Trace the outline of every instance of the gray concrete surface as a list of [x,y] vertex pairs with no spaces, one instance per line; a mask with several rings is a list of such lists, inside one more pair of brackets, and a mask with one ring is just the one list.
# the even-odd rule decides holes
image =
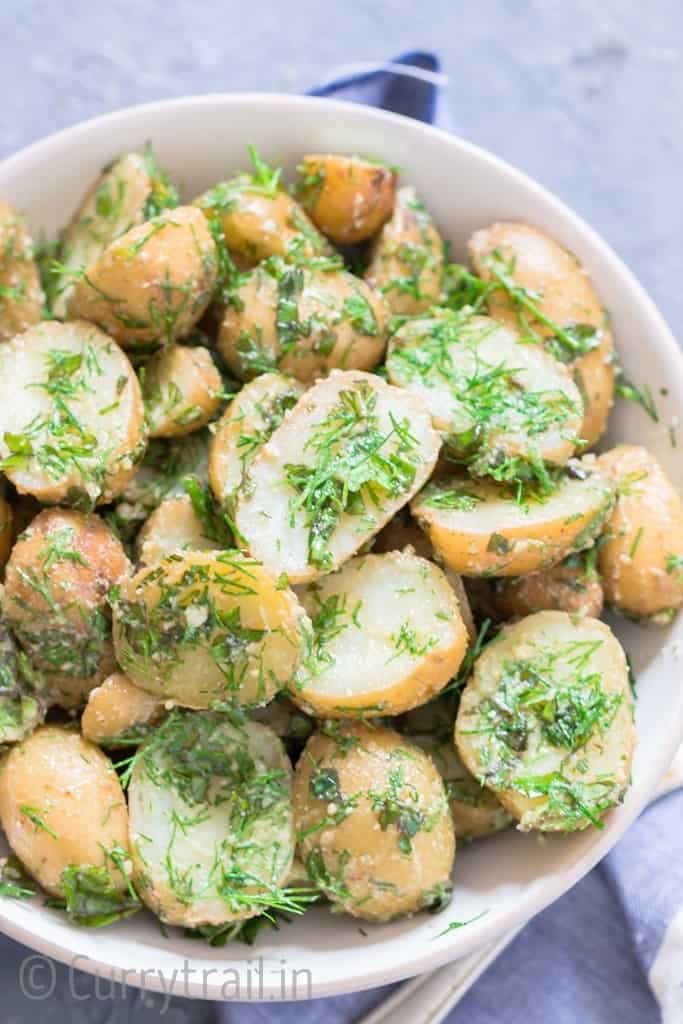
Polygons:
[[[384,58],[413,47],[437,51],[450,78],[449,102],[461,133],[532,174],[585,216],[635,270],[679,335],[683,335],[683,289],[681,282],[683,143],[681,116],[683,109],[683,5],[677,0],[485,0],[348,0],[343,4],[325,4],[311,0],[263,0],[249,5],[230,0],[60,0],[2,0],[0,7],[0,158],[56,129],[124,105],[189,93],[246,89],[302,91],[318,83],[336,64]],[[17,978],[21,949],[0,941],[1,1023],[74,1022],[158,1020],[160,1004],[132,993],[125,999],[74,1001],[63,984],[53,1000],[30,1002],[21,997]],[[179,1003],[168,1010],[166,1021],[191,1019]],[[198,1023],[212,1017],[209,1008],[194,1007],[192,1019]]]

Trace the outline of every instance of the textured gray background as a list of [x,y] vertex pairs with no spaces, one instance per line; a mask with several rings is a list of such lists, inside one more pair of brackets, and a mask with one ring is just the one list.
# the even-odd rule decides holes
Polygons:
[[[527,171],[585,216],[633,268],[678,333],[683,332],[680,240],[683,227],[682,45],[683,7],[681,0],[385,0],[347,0],[345,4],[298,0],[264,0],[244,4],[229,0],[71,0],[36,2],[0,0],[0,158],[52,131],[121,106],[180,94],[243,89],[305,91],[343,62],[382,59],[410,48],[438,51],[451,82],[447,99],[461,133]],[[49,1001],[31,1002],[21,998],[17,978],[20,948],[1,942],[2,1024],[50,1021],[158,1021],[160,1003],[130,992],[127,999],[75,1001],[65,992]],[[184,1006],[176,1005],[161,1019],[185,1020]],[[195,1007],[195,1021],[210,1019],[210,1008]]]

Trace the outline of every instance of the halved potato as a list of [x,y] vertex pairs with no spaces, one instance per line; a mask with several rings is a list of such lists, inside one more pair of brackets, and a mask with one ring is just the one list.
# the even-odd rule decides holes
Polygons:
[[627,663],[621,646],[606,624],[591,618],[578,619],[563,612],[545,610],[504,628],[495,641],[484,649],[461,696],[455,731],[457,747],[466,766],[481,783],[490,787],[524,830],[573,831],[600,824],[603,814],[620,801],[628,785],[636,737]]
[[469,242],[470,257],[478,274],[487,280],[497,281],[502,286],[489,296],[488,305],[492,316],[528,335],[544,340],[551,350],[567,362],[584,397],[586,406],[581,435],[591,447],[605,430],[614,392],[614,347],[607,325],[607,316],[585,269],[574,256],[543,232],[524,223],[497,223],[474,233]]
[[443,261],[443,242],[428,212],[411,186],[398,189],[391,218],[383,227],[373,246],[369,264],[364,279],[384,297],[392,314],[413,315],[423,312],[439,302]]
[[128,885],[128,815],[125,797],[115,770],[107,757],[95,746],[85,740],[74,730],[52,725],[39,728],[32,736],[12,748],[0,767],[0,821],[11,848],[27,869],[50,895],[63,898],[74,881],[74,868],[97,869],[94,880],[108,881],[115,894],[124,895]]
[[[123,154],[106,167],[85,195],[63,235],[59,250],[60,264],[71,271],[81,271],[94,263],[111,242],[138,225],[160,213],[163,208],[177,205],[177,194],[164,171],[157,166],[150,149],[143,154],[134,152]],[[60,279],[58,294],[53,305],[54,314],[60,318],[65,317],[73,288],[73,275],[63,274]]]
[[233,550],[218,553],[196,552],[177,553],[123,581],[114,608],[114,636],[117,662],[135,684],[150,693],[198,709],[223,700],[245,705],[263,705],[291,680],[303,650],[303,630],[308,627],[302,608],[290,590],[279,588],[260,564]]
[[44,672],[49,691],[56,701],[68,707],[78,706],[86,696],[113,668],[110,616],[107,600],[109,589],[130,572],[130,565],[121,544],[98,516],[71,510],[51,509],[40,513],[15,545],[7,566],[3,602],[4,614],[19,643],[34,664]]
[[144,565],[150,566],[177,552],[190,550],[201,551],[221,550],[224,546],[221,542],[207,535],[205,525],[198,516],[188,494],[177,498],[167,498],[152,512],[137,536],[136,547],[139,561]]
[[538,460],[563,466],[575,450],[583,416],[583,405],[580,394],[565,367],[539,347],[524,343],[516,332],[488,317],[448,312],[439,316],[409,320],[392,336],[387,359],[388,376],[391,383],[408,388],[423,398],[431,411],[435,427],[446,434],[448,446],[477,475],[491,475],[502,481],[527,473]]
[[38,268],[35,262],[33,244],[22,220],[6,202],[0,200],[0,343],[10,340],[41,320],[44,298]]
[[659,463],[645,448],[623,444],[598,457],[600,468],[611,476],[617,486],[617,500],[599,547],[599,565],[607,601],[625,614],[637,618],[646,618],[658,624],[668,624],[683,603],[683,502]]
[[434,564],[409,552],[394,552],[381,555],[371,554],[351,559],[342,569],[298,591],[313,626],[312,645],[288,690],[293,700],[308,712],[319,717],[372,717],[397,714],[430,700],[456,673],[468,647],[468,636],[457,599],[444,573]]
[[98,745],[112,748],[139,744],[150,730],[165,714],[165,706],[162,701],[136,686],[124,673],[116,672],[109,676],[97,687],[91,691],[81,718],[81,728],[84,738]]
[[221,404],[222,384],[221,376],[208,349],[201,346],[189,346],[173,345],[154,355],[144,366],[142,376],[142,387],[150,438],[172,438],[189,434],[207,424],[218,410]]
[[467,576],[520,576],[550,568],[571,553],[592,546],[611,510],[616,489],[609,477],[598,468],[594,455],[578,460],[573,460],[549,497],[519,500],[517,495],[488,480],[474,480],[459,476],[443,477],[429,484],[412,502],[411,510],[444,562],[457,572]]
[[70,318],[80,317],[95,322],[126,348],[146,348],[176,341],[187,335],[208,308],[217,275],[216,247],[202,212],[192,207],[177,207],[135,227],[109,244],[94,263],[87,267],[76,283],[68,307]]
[[327,724],[309,740],[296,766],[293,793],[298,849],[310,878],[337,908],[367,921],[386,921],[424,909],[433,909],[446,905],[450,894],[450,875],[455,853],[455,837],[443,782],[429,756],[393,730],[345,721]]
[[542,572],[516,578],[502,578],[492,582],[491,598],[498,616],[504,619],[523,617],[544,610],[557,610],[580,616],[585,615],[598,619],[602,611],[604,596],[600,577],[594,568],[589,567],[581,553],[576,553],[555,566]]
[[444,781],[455,830],[456,839],[473,839],[493,834],[509,826],[513,820],[493,792],[482,785],[465,766],[454,745],[453,732],[455,717],[455,703],[447,698],[438,698],[403,715],[396,725],[407,738],[430,756]]
[[395,171],[381,164],[373,163],[356,156],[349,157],[337,154],[310,154],[304,156],[298,168],[297,195],[317,227],[337,244],[346,245],[364,241],[376,234],[391,214],[394,202],[397,176]]
[[173,712],[145,743],[136,757],[129,789],[130,815],[130,842],[135,868],[135,881],[143,900],[165,923],[195,927],[254,917],[272,903],[287,911],[290,898],[284,886],[291,868],[295,848],[291,797],[291,767],[279,739],[268,727],[251,721],[238,722],[234,714]]
[[256,268],[237,288],[232,302],[226,308],[218,331],[217,347],[229,369],[241,379],[248,379],[262,372],[277,369],[307,383],[335,368],[371,370],[379,363],[385,349],[388,311],[380,296],[361,280],[348,272],[338,268],[302,267],[271,260]]
[[427,410],[419,398],[385,383],[379,377],[359,372],[337,372],[310,389],[254,458],[249,468],[250,486],[238,498],[235,520],[241,543],[276,576],[284,573],[292,583],[305,583],[340,566],[374,535],[428,478],[436,461],[441,443]]
[[0,466],[20,493],[30,493],[42,502],[91,506],[111,501],[127,485],[143,455],[146,442],[142,398],[137,378],[124,352],[106,335],[86,321],[59,322],[50,321],[38,325],[0,347]]
[[221,504],[232,507],[237,491],[243,484],[248,473],[248,467],[258,451],[281,423],[286,413],[295,406],[305,389],[298,381],[275,373],[267,373],[259,376],[244,386],[228,407],[216,427],[211,443],[209,457],[209,480],[214,495]]

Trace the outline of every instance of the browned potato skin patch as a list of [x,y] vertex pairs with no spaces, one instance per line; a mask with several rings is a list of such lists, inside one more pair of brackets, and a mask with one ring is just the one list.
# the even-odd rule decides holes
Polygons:
[[[99,866],[105,863],[104,848],[111,849],[116,845],[128,851],[128,818],[126,801],[117,776],[107,757],[93,744],[85,740],[75,731],[56,726],[42,726],[30,737],[13,747],[0,767],[0,822],[12,849],[30,872],[50,895],[62,897],[61,873],[70,865]],[[21,807],[33,808],[51,833],[37,826],[21,811]],[[123,891],[127,882],[117,870],[110,875],[116,888]]]
[[309,154],[304,157],[299,168],[298,194],[311,219],[321,231],[335,242],[342,245],[359,243],[373,236],[390,216],[394,205],[397,177],[395,172],[386,167],[368,162],[356,157],[348,157],[335,154]]
[[[73,630],[74,641],[84,641],[90,631],[91,617],[105,608],[109,588],[130,573],[130,564],[119,541],[97,515],[64,509],[48,509],[40,512],[14,546],[6,570],[3,610],[11,627],[16,631],[21,642],[23,629],[33,634],[32,643],[22,644],[36,666],[45,671],[49,692],[57,702],[68,708],[78,707],[92,688],[114,669],[112,642],[105,642],[98,670],[93,676],[84,677],[55,671],[55,666],[41,657],[40,634],[48,638],[55,621],[55,612],[48,602],[29,582],[32,572],[49,582],[52,599],[59,609],[60,627]],[[44,565],[50,554],[50,536],[66,529],[73,531],[67,545],[72,557],[55,559],[46,572]]]
[[546,610],[564,611],[569,614],[598,618],[602,611],[604,597],[602,585],[597,575],[587,576],[583,567],[562,563],[546,571],[516,579],[506,580],[499,586],[494,583],[491,588],[491,600],[499,618],[506,619],[522,617]]
[[69,318],[80,317],[98,324],[124,348],[172,342],[188,334],[208,307],[217,274],[216,247],[202,212],[192,207],[178,207],[163,212],[160,216],[128,231],[109,245],[98,260],[88,268],[76,285],[69,306]]
[[37,266],[33,258],[33,244],[21,219],[7,203],[0,199],[0,289],[18,289],[17,298],[4,294],[0,296],[0,343],[7,341],[41,320],[44,298]]
[[[394,731],[381,727],[372,728],[360,723],[342,723],[341,736],[353,744],[345,755],[333,738],[319,732],[309,739],[295,769],[293,795],[296,828],[299,835],[320,824],[328,816],[329,800],[315,798],[309,790],[314,769],[321,767],[336,770],[342,797],[359,794],[356,805],[339,824],[322,827],[300,840],[299,851],[304,863],[313,850],[319,849],[330,875],[335,875],[344,851],[351,853],[343,875],[350,897],[341,900],[332,893],[326,894],[348,914],[370,921],[384,921],[420,910],[424,893],[448,881],[455,853],[455,834],[442,780],[431,759],[421,750]],[[430,813],[443,803],[443,813],[431,832],[421,830],[411,839],[412,851],[409,855],[402,854],[397,844],[399,833],[394,824],[382,830],[369,794],[388,790],[390,770],[401,764],[404,783],[415,787],[421,798],[420,805]],[[398,760],[391,758],[391,753],[401,749],[408,755]],[[387,887],[373,886],[372,879],[390,883]]]
[[[621,445],[598,457],[599,466],[614,478],[618,487],[618,500],[606,526],[599,550],[599,567],[608,603],[628,615],[664,624],[669,622],[674,611],[683,606],[683,502],[658,461],[644,447]],[[678,559],[677,567],[671,568],[670,559]]]
[[[614,392],[614,348],[612,338],[605,324],[605,311],[587,273],[574,256],[543,232],[527,224],[500,222],[474,232],[468,243],[470,257],[477,274],[488,280],[492,276],[483,259],[495,251],[499,252],[506,264],[514,259],[511,275],[519,286],[537,293],[537,304],[542,313],[561,327],[576,323],[593,325],[604,331],[600,346],[568,364],[589,401],[582,427],[582,436],[591,448],[605,431]],[[519,328],[517,313],[503,289],[493,292],[488,301],[490,315],[514,328]],[[533,323],[534,330],[543,337],[552,336],[551,328],[539,323]]]
[[[443,242],[439,233],[426,212],[421,213],[413,207],[417,200],[414,188],[408,186],[397,190],[392,216],[382,229],[373,246],[369,265],[365,274],[365,280],[383,295],[392,314],[403,315],[414,315],[426,311],[439,300],[441,289],[441,277],[443,265]],[[419,250],[426,252],[426,262],[418,274],[419,296],[390,285],[393,280],[410,278],[415,271],[405,262],[406,251]]]

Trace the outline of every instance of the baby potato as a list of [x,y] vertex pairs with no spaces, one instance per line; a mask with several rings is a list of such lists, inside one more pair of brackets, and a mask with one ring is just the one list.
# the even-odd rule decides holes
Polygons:
[[45,504],[61,503],[86,507],[109,502],[121,492],[133,475],[146,447],[142,398],[137,378],[124,352],[108,337],[90,323],[45,321],[0,347],[0,467],[20,493],[29,493]]
[[468,647],[468,635],[456,597],[444,573],[432,563],[409,552],[394,552],[380,555],[371,554],[351,559],[343,568],[300,590],[299,597],[311,620],[313,629],[311,651],[300,667],[289,690],[292,699],[306,711],[318,717],[372,717],[397,714],[430,700],[456,673]]
[[40,513],[14,546],[7,566],[2,608],[8,623],[32,663],[44,672],[50,693],[57,702],[67,707],[78,706],[84,698],[113,668],[109,610],[107,603],[109,589],[129,573],[130,565],[120,542],[97,515],[66,509],[49,509]]
[[288,589],[280,589],[259,563],[236,551],[177,553],[123,581],[114,608],[114,639],[118,664],[134,683],[153,695],[199,709],[219,700],[230,700],[242,705],[263,705],[288,683],[297,667],[303,648],[303,630],[310,627],[295,596]]
[[600,470],[593,455],[569,463],[568,471],[559,481],[550,495],[520,502],[515,491],[508,491],[488,480],[473,480],[458,475],[443,477],[430,483],[412,502],[411,511],[447,566],[466,576],[520,576],[544,570],[558,563],[572,552],[591,547],[608,517],[614,501],[615,488],[607,474]]
[[595,570],[586,565],[586,559],[579,553],[570,556],[559,564],[542,572],[516,578],[502,578],[493,582],[491,598],[498,617],[505,619],[522,617],[545,610],[559,610],[575,616],[587,616],[598,618],[602,612],[604,596],[600,578]]
[[450,893],[450,876],[455,854],[455,837],[443,782],[429,756],[391,729],[347,722],[329,722],[309,740],[295,770],[293,796],[298,848],[310,879],[338,909],[367,921],[387,921],[407,914],[444,905]]
[[259,376],[244,386],[230,404],[216,426],[209,451],[209,481],[214,495],[221,505],[232,509],[237,492],[247,478],[249,465],[258,451],[281,423],[286,413],[295,406],[305,389],[297,380],[274,373],[267,373]]
[[358,278],[343,269],[292,266],[279,261],[268,261],[249,274],[235,292],[234,300],[225,310],[218,333],[217,347],[228,368],[241,379],[248,379],[266,370],[280,370],[307,384],[334,368],[372,370],[380,362],[386,345],[387,310],[380,296]]
[[583,411],[582,397],[564,366],[540,348],[526,343],[516,332],[488,317],[463,313],[408,320],[392,337],[386,362],[390,383],[407,388],[421,397],[429,407],[435,427],[446,435],[448,447],[476,475],[493,475],[497,480],[530,473],[539,460],[561,466],[573,455],[580,433]]
[[466,766],[480,783],[492,789],[523,830],[569,832],[600,824],[603,814],[620,801],[627,787],[636,738],[628,669],[624,652],[606,624],[587,617],[580,619],[558,611],[543,611],[504,627],[498,637],[482,651],[461,697],[455,729],[456,746]]
[[207,424],[218,410],[221,404],[222,384],[221,376],[208,349],[200,346],[193,347],[173,345],[154,355],[145,365],[141,374],[143,395],[150,438],[173,438],[189,434]]
[[139,744],[144,739],[152,726],[164,716],[165,710],[163,702],[136,686],[124,673],[115,672],[90,692],[81,720],[81,728],[84,738],[98,745],[112,748]]
[[78,900],[78,880],[92,879],[108,885],[113,904],[120,902],[122,910],[128,885],[128,815],[125,797],[117,775],[108,758],[95,746],[82,738],[76,731],[58,726],[42,726],[27,739],[13,747],[0,766],[0,822],[12,850],[50,896],[69,897],[67,909],[78,909],[69,905],[73,896]]
[[306,583],[340,566],[366,543],[425,482],[435,465],[441,443],[426,408],[418,397],[385,383],[377,376],[356,372],[338,372],[310,388],[252,460],[249,470],[249,486],[238,497],[235,519],[240,542],[276,577],[284,573],[291,583]]
[[462,839],[469,840],[493,834],[509,826],[513,820],[492,791],[482,786],[466,768],[454,745],[453,736],[455,709],[452,702],[445,698],[438,698],[403,715],[397,724],[402,734],[430,756],[444,781],[454,825],[456,840]]
[[279,176],[267,183],[257,180],[254,175],[242,174],[230,180],[219,183],[195,200],[194,205],[199,206],[208,219],[217,222],[227,249],[238,258],[242,267],[250,268],[273,255],[289,260],[308,260],[316,257],[333,255],[334,251],[327,240],[321,235],[300,204],[279,186]]
[[599,547],[598,563],[608,604],[630,617],[648,619],[657,624],[668,624],[683,603],[683,502],[657,460],[644,447],[621,445],[598,457],[600,468],[611,476],[617,486],[617,500]]
[[[396,551],[408,550],[423,558],[435,562],[439,560],[427,536],[410,515],[408,507],[401,508],[375,538],[372,549],[373,553],[381,554]],[[444,573],[456,597],[461,615],[471,642],[476,642],[477,632],[465,586],[461,577],[447,566],[440,566]]]
[[137,536],[136,545],[139,563],[148,566],[158,563],[168,556],[181,551],[201,551],[222,550],[223,544],[205,534],[206,527],[197,514],[188,494],[181,497],[165,499],[151,514]]
[[373,246],[365,277],[369,285],[383,295],[392,314],[412,316],[424,312],[439,302],[443,264],[443,242],[429,214],[411,186],[398,189],[392,215],[382,229]]
[[256,916],[271,904],[284,911],[297,908],[284,888],[292,865],[295,846],[291,797],[291,768],[279,738],[266,726],[217,712],[186,713],[176,710],[156,729],[137,754],[129,786],[131,847],[135,868],[135,883],[145,904],[166,923],[191,927],[217,925]]
[[[178,197],[166,174],[157,166],[149,147],[144,154],[133,152],[123,154],[106,167],[85,195],[63,235],[59,250],[59,257],[62,265],[72,271],[79,271],[94,264],[110,243],[133,228],[158,214],[165,208],[177,205]],[[73,276],[61,275],[53,307],[54,314],[60,318],[65,318],[73,287]]]
[[209,305],[217,275],[216,247],[202,212],[192,207],[177,207],[133,228],[110,243],[95,262],[87,267],[76,283],[68,307],[69,318],[84,318],[96,323],[123,347],[129,349],[142,349],[171,343],[186,336],[200,319]]
[[0,343],[10,340],[41,320],[44,298],[37,266],[34,259],[33,243],[22,220],[6,202],[0,200]]
[[359,243],[375,235],[391,214],[395,198],[397,174],[388,167],[353,156],[349,157],[336,154],[309,154],[304,157],[298,168],[297,194],[316,226],[337,244],[346,245]]
[[482,278],[502,284],[487,300],[492,317],[546,342],[550,350],[567,363],[584,397],[585,410],[581,435],[592,447],[604,432],[614,395],[614,347],[607,325],[607,316],[587,273],[575,257],[542,231],[523,223],[497,223],[474,233],[469,242],[469,252],[475,270]]

